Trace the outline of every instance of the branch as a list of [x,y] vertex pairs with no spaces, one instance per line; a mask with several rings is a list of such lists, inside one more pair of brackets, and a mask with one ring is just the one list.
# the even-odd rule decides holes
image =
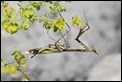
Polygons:
[[25,77],[28,81],[32,81],[31,80],[26,72],[27,71],[22,71],[18,66],[17,68]]

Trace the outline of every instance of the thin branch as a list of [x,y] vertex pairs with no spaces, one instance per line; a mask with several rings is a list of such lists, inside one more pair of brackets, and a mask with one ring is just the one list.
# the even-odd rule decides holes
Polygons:
[[41,21],[51,21],[53,20],[48,18],[41,16],[43,17],[38,16],[37,15],[35,19]]
[[25,77],[26,79],[27,77],[27,80],[31,81],[31,80],[26,72],[21,70],[18,66],[17,68]]

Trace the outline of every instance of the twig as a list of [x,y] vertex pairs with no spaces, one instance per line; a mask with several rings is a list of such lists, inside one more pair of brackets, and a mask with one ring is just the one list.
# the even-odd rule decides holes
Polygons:
[[26,79],[27,77],[27,80],[31,81],[31,80],[27,74],[27,73],[24,72],[26,71],[22,71],[18,66],[17,68],[25,77]]

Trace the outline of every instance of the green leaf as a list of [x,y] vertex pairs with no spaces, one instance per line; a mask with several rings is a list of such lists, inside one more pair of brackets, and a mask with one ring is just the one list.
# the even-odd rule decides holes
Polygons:
[[29,19],[34,16],[34,10],[31,8],[25,8],[22,10],[22,14],[23,14],[25,18],[29,18]]
[[32,6],[38,10],[40,10],[41,6],[42,6],[42,2],[38,1],[29,1]]
[[50,8],[52,14],[56,14],[56,7],[52,5],[48,7]]
[[52,3],[55,7],[59,6],[59,1],[52,1]]
[[20,52],[21,51],[16,50],[11,54],[15,57],[15,59],[19,66],[21,66],[25,67],[26,62],[25,59],[24,55]]
[[3,65],[1,68],[1,72],[4,74],[13,74],[17,73],[17,67],[14,65]]
[[7,31],[11,34],[13,34],[17,32],[19,28],[17,23],[13,23],[15,24],[11,24],[10,27],[8,27]]
[[13,23],[4,21],[2,23],[2,28],[8,32],[8,33],[12,34],[16,33],[19,29],[19,27],[17,23]]
[[66,11],[66,7],[64,5],[60,5],[59,7],[59,11],[62,12]]
[[56,29],[63,30],[65,26],[64,20],[61,18],[59,18],[55,21],[54,21],[53,25],[54,23],[54,27],[56,27]]
[[15,14],[15,9],[7,6],[7,7],[4,8],[5,12],[7,12],[9,14]]
[[58,29],[59,28],[55,27],[53,29],[54,32],[58,31]]
[[54,32],[58,31],[58,28],[56,26],[57,20],[53,20],[52,23],[52,27]]
[[28,29],[29,25],[26,21],[22,21],[21,27],[26,30]]
[[82,25],[81,21],[78,16],[74,16],[73,18],[72,16],[72,20],[73,24],[74,24],[80,27]]
[[5,11],[2,15],[2,21],[6,21],[11,19],[13,17],[11,15],[6,12]]
[[52,25],[52,24],[47,21],[45,21],[43,25],[44,28],[47,29],[51,29]]
[[18,50],[14,50],[14,52],[10,55],[15,56],[18,52]]
[[33,16],[29,18],[30,22],[34,23],[32,22],[34,22],[36,17],[34,16]]
[[6,1],[2,1],[2,7],[4,8],[8,6],[8,3]]

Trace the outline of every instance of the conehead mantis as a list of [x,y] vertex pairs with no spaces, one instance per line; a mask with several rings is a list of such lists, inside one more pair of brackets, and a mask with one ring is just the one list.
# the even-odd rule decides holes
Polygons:
[[[32,58],[38,54],[44,54],[55,53],[70,52],[93,52],[97,54],[98,55],[99,55],[96,50],[95,47],[91,46],[93,47],[91,49],[86,46],[83,42],[79,40],[79,37],[81,37],[83,33],[84,33],[90,29],[90,25],[89,25],[86,15],[84,10],[83,13],[84,11],[85,21],[83,20],[81,21],[84,21],[85,25],[81,25],[79,31],[79,32],[76,38],[74,39],[82,46],[83,46],[84,49],[74,49],[70,48],[70,46],[66,40],[65,40],[64,36],[68,34],[71,29],[69,25],[68,25],[66,21],[65,22],[65,23],[69,29],[70,30],[66,31],[65,35],[64,33],[63,35],[61,31],[59,31],[61,35],[61,37],[54,43],[56,44],[48,44],[46,47],[42,48],[41,47],[39,48],[30,49],[30,50],[25,52],[24,54],[35,54],[30,58]],[[64,41],[68,44],[66,45],[62,44],[59,42],[63,37]],[[58,10],[58,12],[60,16],[60,17],[64,19],[60,12]],[[49,36],[50,38],[54,40],[54,39]]]

